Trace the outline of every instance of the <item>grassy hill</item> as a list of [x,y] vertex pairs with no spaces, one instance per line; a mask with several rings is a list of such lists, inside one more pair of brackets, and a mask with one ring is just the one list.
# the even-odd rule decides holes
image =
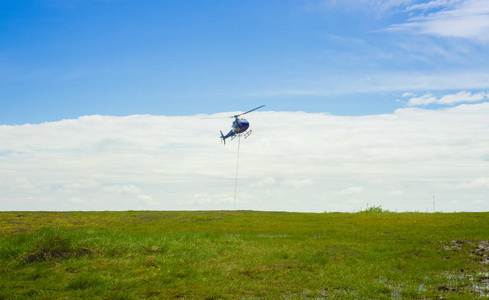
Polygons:
[[438,299],[485,298],[489,297],[489,213],[393,213],[371,210],[358,213],[299,213],[232,211],[169,212],[147,211],[109,212],[0,212],[0,299],[50,299],[71,298],[128,299],[148,298],[161,299]]

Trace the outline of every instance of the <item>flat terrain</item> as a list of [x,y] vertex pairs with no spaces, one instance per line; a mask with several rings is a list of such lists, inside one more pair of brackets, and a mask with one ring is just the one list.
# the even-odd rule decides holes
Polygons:
[[149,298],[158,299],[445,299],[489,298],[489,213],[395,213],[383,212],[335,213],[294,213],[239,211],[166,212],[150,211],[129,211],[125,212],[0,212],[0,299],[53,299],[70,298],[129,299]]

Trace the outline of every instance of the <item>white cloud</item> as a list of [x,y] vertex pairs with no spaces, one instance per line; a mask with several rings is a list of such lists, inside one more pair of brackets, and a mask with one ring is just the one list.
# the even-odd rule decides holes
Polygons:
[[182,204],[204,206],[208,205],[207,206],[211,205],[211,206],[220,204],[225,203],[231,203],[235,200],[228,194],[213,194],[207,193],[203,192],[205,193],[198,193],[188,200],[180,202]]
[[400,196],[404,195],[404,192],[400,190],[394,190],[390,192],[389,191],[388,195],[395,196]]
[[465,91],[461,91],[457,93],[445,95],[438,99],[436,96],[429,92],[419,97],[413,94],[408,93],[404,93],[402,97],[408,97],[412,96],[408,101],[408,106],[421,106],[425,105],[432,104],[453,105],[465,102],[474,102],[483,101],[489,98],[489,93],[481,92],[477,93],[473,93]]
[[461,91],[461,92],[454,94],[444,96],[437,101],[440,104],[451,104],[449,105],[456,104],[462,102],[474,102],[483,100],[487,98],[488,98],[486,93],[482,92],[473,94],[469,92],[465,91]]
[[103,188],[104,191],[112,193],[121,194],[136,194],[140,192],[140,189],[134,185],[129,184],[127,185],[117,185],[107,186]]
[[489,189],[489,177],[487,177],[483,176],[471,181],[471,182],[459,184],[459,187],[465,189]]
[[323,0],[318,2],[318,7],[325,9],[338,8],[345,10],[358,10],[365,11],[377,14],[384,14],[387,12],[404,7],[409,4],[413,3],[415,0],[384,0],[380,1],[362,0]]
[[137,199],[141,202],[146,206],[157,206],[161,203],[160,202],[156,200],[150,195],[138,195]]
[[[355,211],[369,203],[391,210],[430,210],[432,195],[437,195],[437,208],[444,211],[481,210],[485,206],[478,202],[487,200],[487,171],[489,167],[489,102],[447,107],[442,110],[429,110],[412,107],[400,109],[391,114],[353,117],[297,112],[256,111],[248,116],[253,132],[249,138],[241,140],[237,198],[237,209],[303,211]],[[73,120],[17,126],[0,126],[0,207],[4,210],[118,210],[141,209],[177,210],[186,209],[233,209],[236,171],[237,141],[231,141],[224,147],[219,140],[219,130],[227,130],[231,124],[227,119],[201,120],[201,116],[173,117],[144,115],[124,117],[88,116]]]
[[436,8],[451,6],[456,3],[461,1],[453,0],[433,0],[435,1],[430,1],[425,3],[415,4],[410,6],[406,9],[407,11],[422,10],[424,11]]
[[302,179],[292,178],[287,178],[283,183],[284,186],[287,186],[297,188],[307,188],[313,186],[313,182],[311,179],[307,178]]
[[342,196],[348,196],[361,194],[363,190],[363,188],[359,187],[350,187],[335,193],[334,194]]
[[461,38],[485,42],[489,41],[489,2],[486,0],[466,0],[444,1],[437,0],[410,6],[406,10],[414,13],[418,12],[418,14],[412,16],[408,22],[391,26],[389,30],[401,30],[410,31],[414,33],[438,36],[444,37]]
[[273,177],[268,176],[270,177],[267,177],[260,181],[259,184],[261,186],[273,185],[277,182],[276,181]]
[[433,94],[429,93],[419,97],[412,97],[408,102],[408,106],[412,106],[427,105],[433,103],[434,103],[438,100],[437,99]]

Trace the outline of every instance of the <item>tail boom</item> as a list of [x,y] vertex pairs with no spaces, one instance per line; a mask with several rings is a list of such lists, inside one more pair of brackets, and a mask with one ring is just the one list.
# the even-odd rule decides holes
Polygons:
[[235,132],[232,130],[227,134],[225,135],[221,132],[223,131],[220,131],[221,135],[221,138],[224,143],[225,144],[226,144],[225,140],[230,137],[231,137],[231,138],[235,136]]

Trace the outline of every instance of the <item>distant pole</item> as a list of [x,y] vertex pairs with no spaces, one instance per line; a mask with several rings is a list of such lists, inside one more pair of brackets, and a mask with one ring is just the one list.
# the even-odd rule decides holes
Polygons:
[[435,212],[435,197],[433,194],[433,212]]
[[239,161],[240,143],[240,139],[241,135],[238,135],[238,148],[237,163],[236,172],[235,187],[234,204],[234,210],[236,210],[236,205],[237,191],[238,173]]

